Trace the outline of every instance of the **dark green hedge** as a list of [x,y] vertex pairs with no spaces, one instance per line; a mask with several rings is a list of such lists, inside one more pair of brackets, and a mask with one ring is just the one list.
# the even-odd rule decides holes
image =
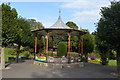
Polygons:
[[57,55],[58,57],[65,56],[67,53],[67,44],[64,42],[59,42],[58,44],[57,51]]

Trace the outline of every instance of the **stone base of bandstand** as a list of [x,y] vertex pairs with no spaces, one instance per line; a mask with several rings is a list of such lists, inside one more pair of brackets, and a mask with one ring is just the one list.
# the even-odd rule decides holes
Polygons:
[[69,63],[46,63],[44,62],[34,61],[34,64],[37,65],[42,66],[40,67],[45,67],[58,68],[77,68],[84,67],[84,63],[83,62],[73,63],[67,64]]

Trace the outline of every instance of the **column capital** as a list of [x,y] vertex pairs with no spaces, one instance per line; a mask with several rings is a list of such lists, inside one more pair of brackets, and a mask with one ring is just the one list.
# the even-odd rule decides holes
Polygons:
[[48,38],[49,36],[49,32],[47,32],[45,36],[45,38]]

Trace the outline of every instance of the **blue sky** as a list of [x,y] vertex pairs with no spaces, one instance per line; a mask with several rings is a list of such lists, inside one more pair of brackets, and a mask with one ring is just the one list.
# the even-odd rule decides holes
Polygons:
[[[59,8],[60,8],[62,13],[61,14],[62,19],[65,24],[67,21],[71,21],[75,22],[78,26],[83,28],[86,29],[87,29],[91,32],[93,32],[96,28],[94,23],[97,23],[99,18],[100,18],[99,11],[100,13],[100,8],[103,6],[109,6],[110,4],[109,0],[77,0],[72,2],[66,1],[68,2],[39,2],[41,1],[37,2],[28,2],[30,1],[23,2],[19,1],[21,2],[15,2],[14,0],[11,2],[11,6],[16,9],[20,17],[21,16],[27,18],[28,18],[32,19],[31,18],[35,19],[40,22],[42,22],[42,23],[45,27],[49,27],[51,26],[57,21],[58,17]],[[9,2],[9,0],[6,1]]]

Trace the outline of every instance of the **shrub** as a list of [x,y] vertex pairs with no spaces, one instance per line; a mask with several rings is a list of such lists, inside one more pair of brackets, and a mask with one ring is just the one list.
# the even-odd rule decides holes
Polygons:
[[105,54],[101,53],[100,57],[101,55],[101,64],[104,65],[108,65],[109,52],[103,53]]
[[6,54],[11,55],[16,55],[16,49],[10,48],[9,47],[7,51],[9,52]]
[[35,55],[34,54],[34,50],[28,47],[22,47],[20,51],[20,56],[24,56],[27,57]]
[[90,53],[89,56],[91,59],[91,60],[95,60],[96,56],[94,53]]
[[41,54],[46,55],[46,51],[44,50],[43,50],[38,53],[43,53]]
[[75,56],[79,56],[79,53],[74,52],[70,52],[70,55],[74,57]]
[[29,51],[23,51],[23,52],[19,54],[22,56],[29,57],[30,53]]
[[67,46],[65,42],[60,42],[58,43],[57,52],[57,56],[60,57],[67,54]]

